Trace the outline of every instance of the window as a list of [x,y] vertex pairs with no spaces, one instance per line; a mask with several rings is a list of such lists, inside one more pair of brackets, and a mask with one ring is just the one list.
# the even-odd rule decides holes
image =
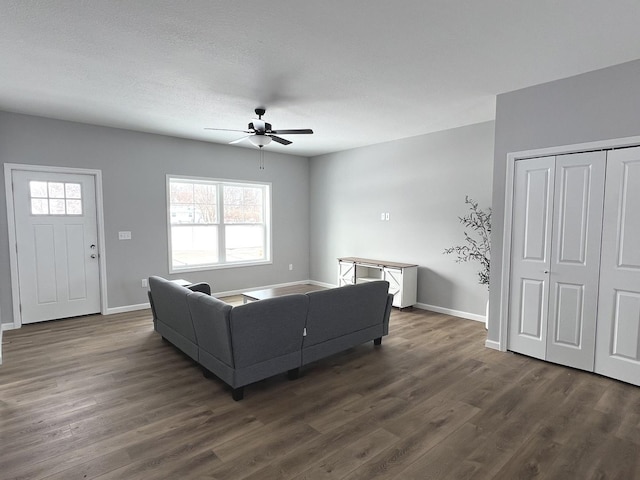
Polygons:
[[175,272],[187,270],[198,270],[270,262],[270,184],[244,183],[221,180],[190,178],[168,176],[168,201],[170,260],[170,271]]
[[78,216],[82,215],[82,193],[81,184],[68,182],[30,181],[29,183],[31,210],[31,215],[63,215]]

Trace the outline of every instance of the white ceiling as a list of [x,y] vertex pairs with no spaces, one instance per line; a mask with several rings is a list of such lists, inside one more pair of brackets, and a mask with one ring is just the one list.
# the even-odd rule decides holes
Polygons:
[[312,156],[494,119],[496,94],[640,58],[640,0],[374,0],[272,1],[154,0],[0,0],[0,110],[11,111],[222,143],[237,139],[241,134],[205,131],[204,127],[245,129],[257,106],[264,105],[274,129],[313,128],[315,135],[288,136],[293,145],[270,144],[268,150]]

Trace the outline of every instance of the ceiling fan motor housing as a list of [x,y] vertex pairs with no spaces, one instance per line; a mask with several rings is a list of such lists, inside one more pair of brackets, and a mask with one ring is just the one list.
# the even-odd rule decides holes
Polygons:
[[256,129],[254,126],[253,122],[252,122],[248,124],[248,128],[249,130],[253,130],[258,134],[260,134],[266,132],[271,132],[272,126],[271,124],[266,122],[264,123],[265,127],[265,129],[264,131]]

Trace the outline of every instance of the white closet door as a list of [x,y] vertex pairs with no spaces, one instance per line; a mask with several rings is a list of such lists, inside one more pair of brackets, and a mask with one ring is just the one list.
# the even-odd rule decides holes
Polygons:
[[598,329],[596,349],[595,372],[640,386],[640,148],[629,148],[609,152],[607,163],[604,223],[603,227],[599,301],[598,308]]
[[515,167],[513,209],[511,266],[509,308],[509,326],[508,349],[545,360],[546,353],[548,304],[548,273],[550,266],[550,260],[552,225],[552,210],[555,156],[516,161]]
[[593,372],[594,364],[601,231],[606,159],[605,151],[556,156],[551,259],[549,274],[549,307],[546,360]]

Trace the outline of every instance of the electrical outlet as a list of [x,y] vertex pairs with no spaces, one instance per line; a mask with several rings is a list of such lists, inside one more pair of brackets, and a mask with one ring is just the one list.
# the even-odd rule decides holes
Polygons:
[[289,264],[289,270],[292,271],[293,269],[293,264]]
[[147,288],[148,286],[148,280],[145,278],[144,277],[141,281],[141,287],[143,288]]

